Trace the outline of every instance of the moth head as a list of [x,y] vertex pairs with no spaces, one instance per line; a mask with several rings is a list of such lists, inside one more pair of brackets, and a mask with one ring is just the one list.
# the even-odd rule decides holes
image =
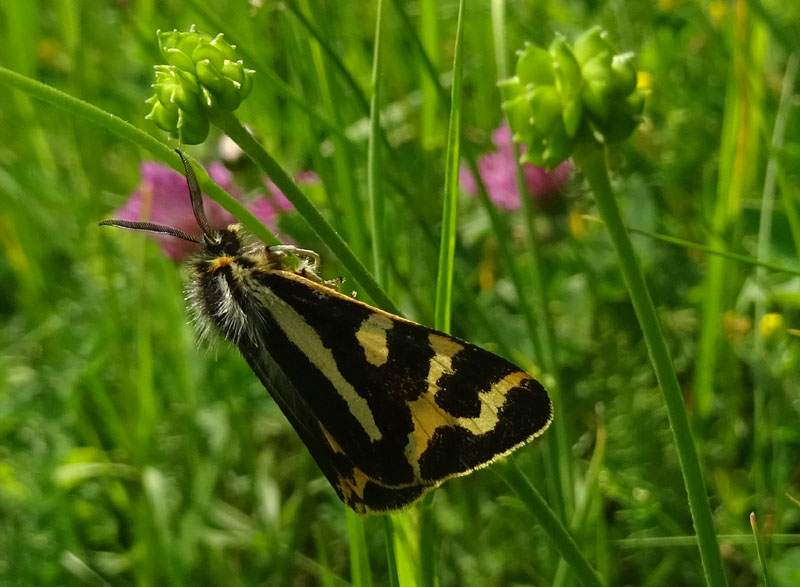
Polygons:
[[227,254],[235,254],[242,245],[233,227],[220,231],[212,230],[209,224],[203,208],[202,194],[194,172],[189,162],[180,150],[174,149],[182,161],[188,186],[193,213],[196,220],[203,233],[201,240],[177,228],[167,226],[150,222],[145,222],[109,219],[98,223],[102,226],[114,226],[132,230],[137,230],[164,234],[209,247],[216,252]]

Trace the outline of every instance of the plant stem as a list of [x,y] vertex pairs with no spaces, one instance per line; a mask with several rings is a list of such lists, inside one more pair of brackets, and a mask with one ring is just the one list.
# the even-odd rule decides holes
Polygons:
[[385,287],[386,283],[387,267],[385,260],[386,242],[385,219],[385,201],[382,185],[382,169],[380,147],[381,122],[380,110],[381,66],[381,29],[383,18],[383,0],[378,0],[376,22],[372,76],[371,77],[372,95],[370,101],[370,127],[367,162],[368,182],[372,236],[373,261],[374,265],[373,270],[378,282]]
[[459,172],[461,132],[461,104],[464,0],[459,2],[459,15],[456,34],[453,70],[453,79],[448,139],[445,161],[445,181],[443,203],[442,227],[436,293],[434,328],[449,333],[450,327],[453,277],[456,235],[457,206],[459,190],[458,182]]
[[770,575],[768,569],[767,561],[761,536],[758,528],[756,516],[753,511],[750,515],[750,522],[757,553],[757,556],[761,567],[762,575],[764,582],[764,587],[771,587]]
[[726,582],[709,504],[700,466],[680,388],[655,309],[610,184],[607,172],[604,146],[588,141],[574,150],[573,159],[586,176],[594,194],[600,215],[605,224],[619,260],[620,268],[645,339],[653,367],[664,398],[684,480],[706,578],[708,585],[715,587],[725,586]]

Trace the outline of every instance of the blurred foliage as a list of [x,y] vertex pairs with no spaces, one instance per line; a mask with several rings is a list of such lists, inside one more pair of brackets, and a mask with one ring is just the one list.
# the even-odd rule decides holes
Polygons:
[[[138,183],[139,162],[148,155],[101,129],[0,86],[0,581],[13,585],[345,584],[349,573],[345,512],[294,432],[235,350],[224,344],[198,350],[181,293],[188,275],[140,235],[97,229],[96,222],[121,205]],[[595,24],[607,29],[621,51],[633,51],[649,94],[643,124],[628,142],[610,152],[616,187],[630,226],[757,256],[759,212],[768,159],[777,166],[777,196],[769,242],[770,260],[798,270],[798,235],[792,231],[800,177],[800,116],[790,107],[783,147],[772,151],[771,137],[789,53],[799,50],[800,8],[791,2],[507,1],[508,50],[530,41],[546,47],[558,31],[572,38]],[[144,118],[158,52],[155,31],[198,27],[234,42],[255,74],[251,95],[236,112],[287,170],[316,170],[323,187],[308,193],[347,240],[368,249],[366,189],[367,113],[359,97],[296,15],[299,10],[334,51],[358,87],[368,92],[376,7],[370,2],[174,1],[8,2],[0,5],[0,64],[108,110],[165,141],[165,135]],[[617,540],[688,535],[693,530],[664,408],[611,246],[593,215],[592,198],[579,176],[559,196],[538,204],[533,230],[541,256],[563,382],[564,411],[576,495],[594,497],[586,519],[576,533],[582,550],[611,585],[701,585],[704,577],[692,545],[621,549]],[[693,392],[704,297],[717,285],[707,281],[707,255],[637,235],[634,239],[686,395],[719,535],[748,535],[750,510],[758,513],[775,585],[796,585],[800,545],[770,542],[770,534],[798,534],[800,509],[786,494],[800,498],[800,325],[800,279],[728,261],[721,286],[723,318],[711,326],[718,333],[712,411],[696,414]],[[396,6],[419,28],[421,2],[390,2],[385,9],[383,119],[391,151],[385,154],[390,260],[388,292],[409,317],[431,324],[448,114],[444,103],[422,129],[420,86],[426,75],[415,42]],[[440,585],[549,585],[559,561],[528,513],[488,469],[448,483],[434,495]],[[536,361],[485,210],[467,195],[459,202],[459,282],[453,319],[454,333],[528,365]],[[465,35],[464,141],[478,152],[491,150],[491,133],[502,121],[489,0],[468,2]],[[753,585],[760,573],[752,541],[722,539],[723,554],[731,585]],[[449,84],[457,2],[436,3],[439,79]],[[289,214],[279,221],[281,236],[322,253],[326,278],[338,275],[335,263],[301,219]],[[365,520],[375,584],[386,582],[384,527],[376,517]],[[540,453],[547,436],[513,457],[545,493],[548,477]],[[731,207],[720,235],[713,218],[722,179],[742,185],[740,205]],[[250,196],[264,192],[261,176],[247,160],[227,162]],[[530,263],[522,214],[504,211],[513,228],[513,248],[523,269]],[[587,486],[585,476],[600,427],[608,439],[597,487]],[[221,159],[219,135],[190,151],[205,162]],[[782,318],[781,327],[765,326],[756,322],[756,304]],[[758,387],[766,401],[754,419],[754,392]],[[764,451],[755,447],[756,428],[769,439]],[[289,89],[311,106],[313,117],[289,93]]]

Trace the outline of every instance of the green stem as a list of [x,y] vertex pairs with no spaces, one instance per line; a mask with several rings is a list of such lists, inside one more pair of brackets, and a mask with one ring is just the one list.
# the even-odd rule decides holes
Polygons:
[[605,150],[600,144],[587,142],[576,149],[572,158],[586,176],[594,194],[600,215],[604,221],[619,260],[620,268],[645,339],[653,366],[664,398],[683,476],[707,582],[711,587],[720,587],[726,584],[710,507],[701,470],[680,388],[655,309],[609,181],[605,159]]
[[368,179],[368,191],[370,206],[373,258],[374,266],[373,270],[380,284],[385,285],[387,273],[387,266],[384,261],[386,248],[385,213],[385,201],[381,183],[382,169],[380,158],[380,136],[381,130],[380,119],[381,36],[381,27],[383,19],[383,0],[378,0],[376,22],[372,76],[371,75],[372,96],[370,102],[370,129],[368,145],[367,167]]
[[398,577],[397,558],[394,542],[394,533],[393,520],[391,515],[383,515],[382,519],[384,527],[386,545],[388,582],[390,587],[400,587],[400,583]]
[[344,267],[363,288],[369,297],[379,306],[392,313],[398,313],[397,308],[366,268],[354,254],[342,238],[302,192],[294,181],[271,156],[250,134],[233,114],[216,112],[210,115],[212,123],[228,135],[271,179],[321,239],[337,257]]
[[756,516],[753,511],[750,515],[750,522],[754,540],[764,582],[764,587],[771,587],[770,575],[768,571],[768,567],[762,539],[758,528]]
[[372,587],[373,583],[371,570],[366,543],[366,535],[364,525],[364,519],[349,508],[346,508],[346,520],[350,545],[351,580],[353,587]]
[[419,505],[419,547],[420,585],[423,587],[435,587],[436,583],[435,576],[435,557],[436,527],[433,515],[433,500],[434,492],[430,492],[421,501]]
[[560,554],[582,585],[587,586],[601,586],[602,582],[597,574],[582,554],[573,538],[556,515],[548,506],[543,497],[520,470],[511,458],[498,463],[492,468],[517,495],[536,518],[538,522]]
[[[682,247],[704,252],[710,255],[718,256],[745,264],[766,269],[777,272],[783,272],[792,275],[796,275],[800,276],[800,269],[786,266],[778,263],[766,262],[761,261],[755,258],[715,248],[676,237],[651,232],[639,229],[628,227],[629,233],[639,234],[649,238]],[[591,220],[602,222],[592,217],[586,217]]]
[[[166,145],[115,115],[49,86],[4,68],[0,66],[0,83],[19,90],[34,98],[46,102],[67,112],[85,119],[150,152],[153,156],[182,174],[183,166],[171,147]],[[203,192],[213,199],[234,216],[255,236],[267,244],[276,244],[280,242],[244,205],[211,180],[206,171],[193,158],[189,157]]]
[[[684,548],[695,548],[697,544],[697,537],[692,535],[684,536],[642,537],[613,540],[614,545],[624,550],[636,550],[661,548],[665,549]],[[800,545],[800,534],[769,534],[766,536],[762,536],[762,540],[772,545],[789,545],[793,546]],[[737,546],[748,546],[752,544],[753,538],[752,534],[720,534],[719,539],[722,543]]]
[[454,53],[453,78],[450,116],[445,165],[445,180],[443,204],[442,227],[435,304],[435,328],[444,332],[450,332],[452,289],[456,236],[457,203],[459,190],[458,185],[461,133],[461,104],[464,0],[460,0]]

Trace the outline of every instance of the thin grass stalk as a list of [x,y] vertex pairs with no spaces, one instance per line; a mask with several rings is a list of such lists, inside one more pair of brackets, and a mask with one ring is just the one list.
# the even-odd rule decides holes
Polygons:
[[761,568],[764,587],[771,587],[772,583],[771,583],[763,542],[759,530],[755,513],[751,512],[749,518],[757,553],[757,555]]
[[393,528],[393,541],[399,584],[404,587],[414,587],[420,584],[419,544],[420,546],[418,520],[412,509],[404,514],[392,516]]
[[[580,533],[584,528],[594,503],[594,499],[600,491],[598,482],[604,463],[606,440],[606,430],[604,425],[600,424],[597,430],[595,446],[587,471],[584,482],[584,495],[583,500],[579,500],[569,523],[569,530],[574,535]],[[562,558],[559,562],[553,582],[553,587],[560,587],[566,583],[568,566]]]
[[[422,95],[421,130],[421,143],[424,149],[431,149],[437,146],[440,140],[437,131],[437,111],[439,107],[438,94],[434,82],[429,78],[424,76],[421,83]],[[436,0],[423,0],[419,3],[420,11],[420,20],[421,40],[426,52],[436,59],[438,55],[438,27],[437,4]],[[422,67],[430,66],[437,70],[436,64],[423,62]],[[398,11],[402,17],[406,17],[406,12],[402,9]],[[395,5],[398,5],[399,0],[395,0]],[[412,39],[418,38],[413,34]]]
[[380,150],[380,134],[381,130],[380,117],[381,59],[381,30],[383,18],[383,0],[378,0],[375,33],[373,64],[371,79],[372,94],[370,102],[370,129],[368,141],[367,171],[368,177],[368,197],[370,204],[371,228],[372,232],[373,272],[378,283],[385,287],[387,275],[387,266],[384,261],[386,248],[385,213],[385,200],[382,186],[383,168]]
[[420,585],[423,587],[436,587],[435,564],[435,553],[436,531],[435,519],[433,513],[433,507],[434,493],[430,492],[420,501],[418,506],[419,516],[419,540],[418,544],[419,552],[419,573]]
[[212,122],[223,131],[265,172],[317,234],[337,257],[344,267],[364,289],[366,294],[379,306],[393,313],[398,313],[397,308],[359,259],[355,255],[335,229],[326,221],[319,211],[302,192],[293,180],[243,126],[232,113],[213,113]]
[[493,469],[519,498],[534,516],[577,579],[585,587],[591,586],[598,587],[603,584],[599,577],[580,551],[574,539],[535,487],[522,472],[513,459],[506,459],[494,465]]
[[348,534],[350,541],[350,556],[351,580],[353,587],[372,587],[372,577],[366,542],[366,535],[364,527],[364,519],[349,508],[345,508],[346,512],[346,519]]
[[[614,543],[618,548],[628,550],[659,548],[670,549],[678,547],[683,548],[695,548],[697,544],[697,535],[685,535],[681,536],[644,537],[614,540]],[[770,534],[766,537],[762,536],[762,540],[768,544],[781,545],[800,545],[800,534]],[[721,543],[737,546],[748,546],[752,544],[753,538],[752,534],[721,534],[717,537]]]
[[448,139],[445,161],[445,179],[440,250],[437,279],[434,328],[446,332],[450,332],[453,276],[454,266],[456,235],[457,207],[459,191],[458,179],[459,173],[461,130],[461,120],[463,29],[464,0],[460,0],[453,66],[453,79]]
[[388,581],[390,587],[400,587],[394,542],[394,533],[392,516],[387,514],[382,516],[383,527],[384,526],[386,550]]
[[598,144],[586,144],[576,149],[573,159],[586,176],[593,193],[601,217],[604,221],[618,258],[620,268],[634,307],[664,399],[688,496],[689,506],[697,535],[699,548],[707,583],[712,587],[722,587],[726,584],[711,512],[699,460],[694,443],[680,388],[655,309],[610,184],[607,172],[604,147]]
[[[628,227],[630,233],[643,235],[649,238],[684,248],[697,250],[714,256],[718,256],[744,264],[773,271],[786,273],[792,275],[800,275],[800,269],[791,267],[777,263],[761,261],[755,258],[715,248],[676,237],[651,232],[634,228]],[[586,218],[599,222],[602,220],[591,217]]]

